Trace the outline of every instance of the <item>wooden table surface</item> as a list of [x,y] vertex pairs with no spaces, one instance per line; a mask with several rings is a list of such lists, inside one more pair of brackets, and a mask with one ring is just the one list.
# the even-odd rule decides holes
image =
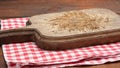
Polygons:
[[[82,9],[89,8],[107,8],[112,10],[116,12],[116,13],[120,13],[120,0],[0,0],[0,17],[1,19],[5,18],[18,17],[22,17],[31,16],[33,15],[46,13],[57,12],[72,10]],[[117,62],[104,64],[100,65],[92,66],[84,66],[72,67],[68,67],[71,68],[120,68],[120,61]],[[3,58],[2,48],[0,46],[0,68],[6,68],[6,65]]]

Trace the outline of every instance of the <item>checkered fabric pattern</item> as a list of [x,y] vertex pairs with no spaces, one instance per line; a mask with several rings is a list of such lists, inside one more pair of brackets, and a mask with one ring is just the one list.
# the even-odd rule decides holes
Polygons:
[[[82,65],[93,65],[102,64],[108,62],[114,62],[120,60],[120,42],[113,43],[100,45],[89,47],[75,49],[63,51],[46,51],[39,48],[37,46],[34,42],[25,42],[23,43],[5,44],[2,46],[5,59],[6,62],[9,68],[56,68],[69,66]],[[23,22],[21,18],[20,18],[19,22],[15,22],[20,24],[20,20],[21,21]],[[5,25],[5,26],[6,27],[10,27],[10,25],[9,25]],[[13,18],[13,24],[16,19]],[[11,25],[15,27],[17,26],[15,25]],[[4,22],[2,22],[0,23],[4,24]],[[25,19],[28,20],[28,18]],[[7,21],[9,20],[8,18]],[[1,27],[5,27],[4,26],[3,26]],[[25,21],[24,23],[26,23]]]
[[5,30],[10,29],[19,28],[25,26],[26,26],[26,22],[28,21],[28,18],[13,18],[15,19],[10,18],[10,19],[1,20],[1,30]]

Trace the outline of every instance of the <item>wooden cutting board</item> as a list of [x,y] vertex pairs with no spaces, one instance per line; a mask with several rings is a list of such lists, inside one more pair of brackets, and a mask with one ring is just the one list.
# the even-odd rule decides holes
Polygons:
[[[120,41],[120,29],[115,29],[102,31],[89,33],[81,34],[67,36],[59,37],[55,37],[42,35],[40,31],[37,31],[39,30],[39,26],[37,30],[36,25],[35,27],[34,27],[24,28],[14,29],[10,30],[0,31],[0,44],[18,43],[21,42],[30,42],[28,41],[36,42],[36,43],[38,46],[39,47],[46,50],[64,50],[77,48],[82,47],[91,46],[103,44],[111,43]],[[35,25],[34,22],[33,22],[31,26],[34,25]],[[39,24],[38,22],[37,26]]]

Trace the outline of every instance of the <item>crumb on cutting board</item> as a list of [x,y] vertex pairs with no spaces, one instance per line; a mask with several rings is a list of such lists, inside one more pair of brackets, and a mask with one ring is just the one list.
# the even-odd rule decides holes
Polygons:
[[59,31],[60,30],[65,30],[66,28],[69,32],[70,31],[78,30],[84,32],[91,30],[89,31],[95,30],[104,29],[105,28],[105,24],[106,26],[109,21],[109,18],[107,17],[102,17],[95,15],[91,16],[83,12],[69,11],[71,12],[63,13],[63,15],[49,21],[53,22],[50,24],[53,26],[58,26]]

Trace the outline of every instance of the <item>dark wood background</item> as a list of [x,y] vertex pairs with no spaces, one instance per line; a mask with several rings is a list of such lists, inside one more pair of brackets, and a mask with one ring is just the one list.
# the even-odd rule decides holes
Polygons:
[[[0,18],[2,19],[14,17],[25,17],[34,15],[39,14],[47,13],[58,12],[71,10],[75,10],[89,8],[107,8],[112,10],[116,12],[116,13],[120,13],[120,0],[0,0]],[[119,62],[110,63],[94,66],[84,66],[72,67],[68,67],[71,68],[120,68],[120,62],[118,61]],[[0,46],[0,68],[6,68],[6,65],[3,58],[2,48]]]
[[0,0],[0,16],[1,18],[6,17],[16,17],[29,16],[42,13],[55,12],[61,11],[65,11],[75,9],[93,8],[108,8],[114,10],[114,11],[119,13],[120,11],[120,0]]

